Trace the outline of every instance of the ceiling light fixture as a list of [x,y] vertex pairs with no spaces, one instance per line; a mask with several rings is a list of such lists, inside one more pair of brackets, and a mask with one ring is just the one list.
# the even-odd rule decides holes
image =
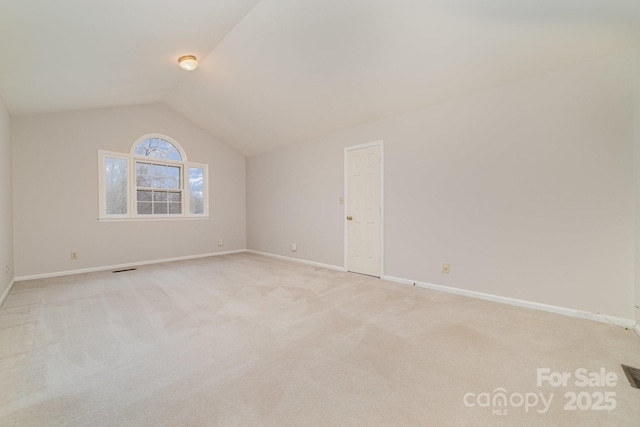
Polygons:
[[198,64],[196,57],[193,55],[184,55],[186,56],[181,56],[178,60],[179,66],[183,69],[189,71],[193,70],[197,68]]

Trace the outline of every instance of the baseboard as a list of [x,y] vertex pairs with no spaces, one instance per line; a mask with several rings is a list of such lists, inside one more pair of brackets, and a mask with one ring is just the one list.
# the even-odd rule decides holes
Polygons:
[[295,262],[327,269],[335,270],[345,272],[346,270],[344,267],[316,262],[307,260],[290,257],[252,250],[247,249],[246,252],[284,260],[289,261]]
[[[640,324],[636,324],[633,320],[629,319],[606,315],[599,313],[593,313],[557,306],[522,300],[490,294],[423,282],[390,276],[382,276],[381,279],[406,285],[414,285],[424,288],[474,298],[505,304],[563,315],[571,317],[592,320],[604,323],[609,323],[629,329],[635,330],[640,337]],[[303,264],[340,271],[347,271],[345,267],[326,264],[295,258],[263,252],[247,249],[246,252]]]
[[14,280],[19,281],[39,279],[57,277],[70,275],[87,273],[127,268],[139,266],[186,260],[239,253],[245,252],[245,248],[239,250],[235,250],[202,254],[160,259],[121,264],[89,268],[42,274],[16,277]]
[[605,315],[598,313],[593,313],[562,307],[505,297],[479,292],[422,282],[389,276],[383,276],[382,279],[398,283],[411,285],[414,284],[419,287],[439,291],[495,302],[526,308],[548,312],[572,317],[592,320],[605,323],[611,323],[629,329],[635,328],[637,332],[640,332],[640,325],[636,325],[633,320],[619,317]]
[[8,296],[13,286],[16,281],[16,278],[13,278],[9,285],[0,298],[0,308],[1,308]]
[[[606,315],[599,313],[593,313],[562,307],[522,300],[490,294],[412,280],[384,275],[381,279],[406,285],[415,285],[419,287],[474,298],[553,313],[572,317],[592,320],[605,323],[611,323],[635,331],[640,337],[640,322],[629,319]],[[9,286],[5,291],[0,299],[0,307],[1,307],[15,283],[19,281],[47,278],[134,267],[138,266],[155,264],[239,253],[250,253],[327,269],[346,272],[346,267],[327,264],[248,249],[241,249],[228,251],[152,260],[130,263],[82,269],[26,276],[14,277]]]

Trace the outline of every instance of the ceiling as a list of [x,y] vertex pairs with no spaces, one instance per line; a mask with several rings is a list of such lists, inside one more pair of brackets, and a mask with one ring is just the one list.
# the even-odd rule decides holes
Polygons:
[[[639,45],[640,37],[640,0],[181,0],[113,0],[93,3],[85,0],[0,0],[0,93],[12,116],[146,103],[163,102],[243,154],[251,155],[494,87]],[[177,57],[194,53],[201,61],[199,69],[188,73],[177,68]]]

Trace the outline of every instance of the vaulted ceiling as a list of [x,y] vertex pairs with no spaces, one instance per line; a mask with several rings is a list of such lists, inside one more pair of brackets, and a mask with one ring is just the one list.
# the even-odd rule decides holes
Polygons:
[[[356,125],[438,103],[639,45],[640,37],[640,0],[178,0],[116,0],[104,1],[68,0],[0,0],[0,93],[12,115],[43,113],[157,102],[163,102],[246,156],[327,134]],[[198,70],[186,73],[177,67],[178,56],[193,53],[201,60]]]

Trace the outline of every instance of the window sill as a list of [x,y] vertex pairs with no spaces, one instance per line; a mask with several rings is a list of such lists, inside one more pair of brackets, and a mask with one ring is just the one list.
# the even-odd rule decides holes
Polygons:
[[160,218],[142,217],[136,217],[108,218],[98,218],[98,222],[130,222],[153,221],[169,221],[200,220],[207,220],[211,217],[207,216],[194,216],[184,217],[164,217]]

